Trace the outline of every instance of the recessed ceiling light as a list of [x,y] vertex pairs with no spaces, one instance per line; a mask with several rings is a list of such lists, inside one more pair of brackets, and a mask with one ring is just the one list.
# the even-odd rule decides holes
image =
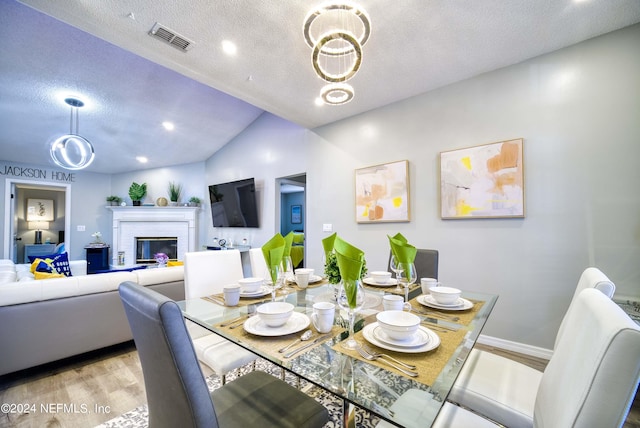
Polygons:
[[166,121],[162,123],[162,125],[166,130],[171,131],[175,129],[174,123]]
[[147,163],[148,161],[148,159],[146,157],[142,156],[137,156],[136,159],[138,162],[143,163]]
[[223,40],[222,43],[222,47],[224,52],[228,55],[234,55],[237,53],[237,49],[236,45],[232,42],[228,40]]
[[315,102],[316,106],[323,106],[324,104],[324,102],[322,98],[321,97],[317,97],[314,102]]

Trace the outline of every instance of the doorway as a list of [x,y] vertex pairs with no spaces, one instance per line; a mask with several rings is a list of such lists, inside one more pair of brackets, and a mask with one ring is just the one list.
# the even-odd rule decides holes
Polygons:
[[284,236],[291,232],[294,232],[294,240],[292,246],[291,256],[294,268],[304,267],[305,253],[305,245],[306,193],[306,174],[300,174],[295,176],[283,177],[276,180],[280,195],[280,233]]
[[9,203],[6,204],[5,214],[4,237],[5,235],[4,257],[12,260],[16,263],[25,263],[30,251],[41,252],[44,248],[39,246],[49,245],[53,250],[57,244],[64,242],[66,251],[70,249],[68,232],[70,225],[70,185],[52,185],[46,182],[38,182],[18,180],[7,180],[5,194]]

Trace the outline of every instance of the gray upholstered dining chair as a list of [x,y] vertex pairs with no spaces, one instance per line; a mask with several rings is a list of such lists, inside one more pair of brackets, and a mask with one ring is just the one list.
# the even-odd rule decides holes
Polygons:
[[149,424],[150,428],[175,427],[197,427],[244,428],[256,426],[265,427],[322,427],[328,420],[328,411],[315,400],[280,380],[264,372],[253,371],[209,393],[180,309],[174,301],[152,290],[131,282],[123,282],[118,289],[132,332],[142,367],[148,404]]
[[[452,401],[509,427],[529,426],[532,418],[537,388],[543,378],[543,373],[526,365],[490,352],[474,349],[470,353],[447,399]],[[582,290],[589,288],[595,288],[611,299],[615,291],[615,286],[603,272],[594,267],[589,267],[583,271],[578,282],[570,307]],[[556,347],[563,334],[567,324],[566,315],[559,328],[556,338]]]
[[[416,283],[420,284],[420,278],[433,278],[438,279],[438,273],[439,253],[437,250],[429,249],[418,249],[415,257],[414,264],[416,269],[417,277]],[[391,271],[391,258],[392,254],[390,252],[388,263],[388,270]]]
[[[627,415],[640,379],[640,327],[614,302],[602,293],[594,289],[584,289],[574,300],[565,317],[565,331],[559,339],[557,346],[539,384],[535,386],[535,403],[529,423],[512,424],[507,427],[568,428],[621,427]],[[495,423],[462,407],[446,402],[432,426],[438,428],[497,427]],[[430,398],[425,391],[408,390],[390,408],[402,417],[404,422],[415,424],[419,422],[423,406],[416,406],[416,402]],[[388,426],[386,422],[378,424],[380,428]]]

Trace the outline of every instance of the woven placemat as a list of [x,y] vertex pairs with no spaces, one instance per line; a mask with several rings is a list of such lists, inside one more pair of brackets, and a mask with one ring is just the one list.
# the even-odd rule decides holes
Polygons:
[[441,319],[445,321],[449,321],[451,316],[460,318],[455,323],[457,324],[468,325],[475,317],[478,311],[481,309],[485,302],[468,299],[473,303],[473,307],[463,311],[451,310],[442,310],[423,305],[417,301],[419,296],[409,301],[413,307],[426,314],[417,313],[419,315]]
[[[241,326],[236,328],[224,327],[220,327],[220,323],[214,326],[224,331],[228,335],[233,337],[246,344],[251,348],[254,348],[271,356],[277,358],[283,358],[283,354],[278,352],[278,350],[289,344],[299,337],[305,329],[301,331],[281,336],[260,336],[249,333]],[[314,333],[312,337],[309,341],[303,343],[299,343],[290,348],[288,351],[292,351],[296,348],[312,341],[320,335],[311,324],[309,327]],[[344,328],[334,325],[331,332],[331,337],[335,337],[344,331]],[[320,342],[304,350],[299,353],[295,354],[294,358],[299,356],[320,345],[325,342]]]
[[356,341],[362,344],[365,344],[374,351],[387,354],[405,363],[415,365],[419,374],[417,377],[410,377],[389,365],[379,360],[370,361],[366,360],[355,350],[348,350],[343,348],[339,343],[334,345],[332,348],[337,351],[348,355],[352,357],[416,381],[426,385],[432,385],[462,341],[467,331],[463,328],[457,331],[452,331],[444,333],[438,332],[434,332],[440,337],[441,343],[436,349],[422,353],[409,353],[397,352],[381,348],[368,342],[364,337],[362,331],[356,332],[355,337]]

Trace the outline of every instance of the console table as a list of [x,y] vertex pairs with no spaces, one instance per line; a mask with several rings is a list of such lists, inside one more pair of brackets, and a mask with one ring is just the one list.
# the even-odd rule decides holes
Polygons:
[[30,263],[29,256],[37,256],[50,255],[55,253],[56,244],[26,244],[24,247],[24,263]]

